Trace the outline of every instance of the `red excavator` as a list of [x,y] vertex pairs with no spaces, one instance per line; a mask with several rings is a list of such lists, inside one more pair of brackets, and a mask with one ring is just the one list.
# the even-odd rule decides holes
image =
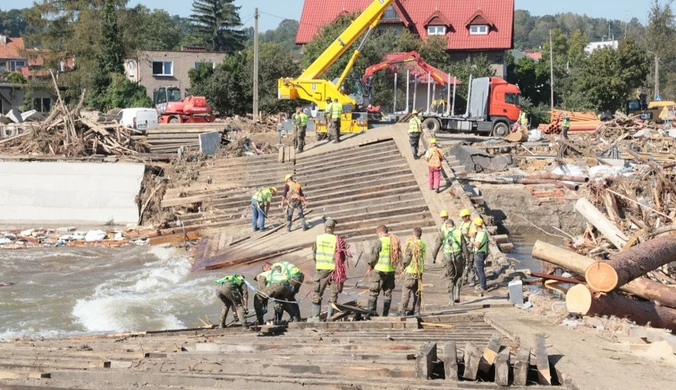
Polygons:
[[211,108],[207,103],[205,97],[191,96],[184,98],[179,87],[163,86],[153,91],[153,100],[155,108],[158,112],[159,116],[159,123],[165,124],[168,123],[206,123],[213,122],[215,117],[211,112]]
[[420,54],[415,51],[411,51],[392,58],[388,60],[375,65],[373,65],[367,68],[363,76],[363,82],[370,85],[369,80],[377,72],[393,65],[414,62],[423,70],[427,73],[429,73],[435,82],[443,86],[445,86],[448,82],[447,77],[444,77],[442,72],[428,64],[421,58]]

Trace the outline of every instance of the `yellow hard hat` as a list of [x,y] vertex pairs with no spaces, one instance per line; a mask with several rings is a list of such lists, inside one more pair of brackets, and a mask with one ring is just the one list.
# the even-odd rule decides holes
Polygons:
[[286,175],[284,180],[285,182],[292,178],[294,176],[291,174],[287,174],[289,175]]
[[473,220],[473,224],[476,226],[483,226],[484,224],[484,222],[482,218],[477,218]]
[[459,215],[461,218],[467,216],[471,216],[471,214],[470,210],[466,209],[464,209],[460,211]]
[[419,112],[417,110],[413,110],[412,113],[412,115],[417,115]]
[[437,142],[435,138],[434,138],[430,140],[430,144],[437,144]]
[[273,187],[270,189],[272,194],[275,195],[277,195],[278,191],[277,188]]
[[447,210],[442,210],[440,214],[440,217],[449,217],[449,214]]

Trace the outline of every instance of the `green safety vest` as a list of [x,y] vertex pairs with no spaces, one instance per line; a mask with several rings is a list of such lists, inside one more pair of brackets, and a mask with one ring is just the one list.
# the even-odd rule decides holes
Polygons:
[[304,113],[301,112],[300,114],[294,114],[294,124],[297,126],[302,127],[307,126],[308,120],[308,116]]
[[277,272],[274,270],[271,270],[263,272],[258,275],[266,278],[266,286],[268,286],[274,283],[287,284],[289,283],[288,278],[288,277],[285,273]]
[[284,261],[282,262],[278,262],[273,264],[272,267],[274,268],[278,266],[279,266],[284,273],[289,277],[291,277],[298,276],[302,274],[302,271],[297,267],[293,264],[289,262]]
[[570,118],[564,118],[562,127],[570,127]]
[[332,111],[332,119],[335,121],[340,120],[343,112],[343,109],[342,104],[338,103],[333,103],[331,107]]
[[216,281],[214,282],[217,284],[223,284],[227,283],[232,284],[238,287],[242,285],[244,281],[244,277],[240,275],[236,274],[232,274],[234,275],[229,275],[223,278]]
[[475,242],[480,242],[481,246],[477,248],[477,247],[474,248],[474,252],[477,253],[481,252],[483,253],[487,253],[488,251],[488,237],[487,232],[483,231],[478,231],[475,238]]
[[475,232],[475,226],[472,221],[468,221],[470,222],[463,222],[461,225],[461,230],[463,233],[468,235]]
[[453,229],[449,229],[444,241],[444,253],[449,254],[453,254],[458,253],[462,251],[462,232],[455,228],[451,228]]
[[334,234],[326,233],[318,236],[316,239],[316,254],[315,258],[317,270],[335,270],[335,253],[337,245],[337,238]]
[[444,238],[447,236],[449,229],[446,225],[445,221],[444,223],[443,221],[440,231],[441,229],[442,234]]
[[420,133],[421,131],[421,122],[420,118],[416,117],[413,117],[409,122],[409,128],[408,133]]
[[381,244],[381,250],[379,254],[378,262],[374,268],[376,271],[385,272],[395,272],[395,268],[391,264],[391,246],[390,237],[388,236],[386,237],[382,237],[379,239]]
[[522,112],[521,113],[519,119],[519,123],[524,126],[528,124],[528,121],[526,113]]
[[404,271],[408,274],[423,274],[424,270],[424,261],[426,257],[426,251],[427,247],[425,243],[421,240],[417,240],[422,246],[422,248],[421,259],[418,259],[418,269],[417,271],[414,267],[413,260],[411,262]]
[[324,115],[327,120],[329,120],[331,119],[332,111],[332,103],[327,103],[327,104],[324,111]]
[[272,194],[269,188],[262,188],[253,195],[252,200],[253,200],[257,201],[259,205],[261,205],[272,200]]

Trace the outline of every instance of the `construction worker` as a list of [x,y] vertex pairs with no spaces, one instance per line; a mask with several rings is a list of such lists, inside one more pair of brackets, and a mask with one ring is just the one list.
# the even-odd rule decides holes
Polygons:
[[369,291],[368,309],[372,316],[377,316],[377,300],[381,290],[384,296],[383,309],[383,317],[388,316],[391,304],[392,296],[392,292],[395,287],[395,268],[392,263],[392,255],[395,250],[399,252],[400,248],[394,248],[386,226],[381,225],[376,228],[378,239],[372,250],[372,259],[369,263],[369,272],[371,272]]
[[303,112],[301,107],[297,107],[296,112],[293,116],[293,121],[295,129],[295,135],[293,145],[296,149],[296,153],[302,153],[305,145],[305,139],[307,128],[308,119],[308,115],[304,112]]
[[440,191],[441,169],[444,159],[443,150],[437,147],[436,139],[430,139],[430,148],[426,151],[425,155],[425,159],[428,163],[429,172],[429,176],[428,185],[430,190],[435,190],[438,194]]
[[432,259],[432,263],[436,265],[436,255],[439,250],[442,246],[447,234],[447,230],[445,222],[449,219],[449,214],[447,210],[442,210],[440,213],[440,217],[442,221],[435,243],[434,249],[432,253],[436,254]]
[[422,132],[422,124],[418,114],[418,110],[413,110],[412,117],[409,121],[409,128],[408,132],[411,149],[414,159],[418,159],[418,148]]
[[286,214],[287,216],[286,227],[288,232],[290,233],[293,219],[294,211],[298,209],[298,216],[302,227],[304,231],[308,230],[309,228],[305,220],[302,208],[307,207],[307,202],[302,189],[301,185],[294,180],[293,175],[290,174],[285,177],[285,187],[282,199],[281,207],[284,207],[285,203],[287,204]]
[[[474,269],[474,252],[470,246],[468,245],[463,253],[465,261],[465,269],[462,276],[462,282],[470,286],[474,286],[474,280],[475,276]],[[475,227],[471,219],[471,213],[469,209],[464,209],[460,211],[459,215],[462,220],[460,227],[460,229],[464,237],[466,243],[471,243],[476,233]]]
[[528,118],[526,112],[522,110],[520,113],[518,121],[519,125],[519,126],[524,127],[527,129],[528,129]]
[[290,292],[291,286],[288,278],[284,272],[273,269],[258,274],[255,279],[258,283],[258,289],[254,299],[254,307],[256,314],[258,325],[264,325],[264,315],[267,310],[268,299],[272,298],[275,299],[274,315],[275,323],[280,322],[284,311],[291,313],[296,309],[289,308],[289,303],[286,302]]
[[462,277],[465,264],[465,259],[463,252],[467,250],[465,240],[460,229],[457,229],[453,220],[449,219],[444,222],[446,235],[441,243],[437,240],[432,254],[435,259],[441,246],[443,249],[443,256],[444,274],[447,280],[447,292],[452,306],[459,301],[460,289],[462,285]]
[[265,227],[265,220],[268,214],[272,198],[272,197],[277,195],[277,190],[274,186],[269,188],[262,188],[255,192],[252,198],[252,227],[254,232],[259,230],[263,231]]
[[484,222],[482,218],[476,218],[473,222],[476,228],[476,234],[471,244],[474,250],[474,267],[479,279],[479,286],[482,296],[487,290],[485,271],[485,263],[488,253],[488,235],[484,228]]
[[332,110],[333,110],[332,105],[332,100],[329,96],[328,98],[327,96],[325,109],[324,111],[324,115],[326,122],[326,135],[330,142],[330,140],[332,140],[333,135],[334,131],[333,131]]
[[438,100],[433,100],[432,104],[431,111],[439,115],[443,115],[447,104],[446,100],[444,98],[444,93],[442,90],[439,94]]
[[272,263],[266,262],[263,266],[263,271],[268,271],[274,269],[278,272],[284,273],[288,277],[291,287],[287,300],[295,303],[289,303],[288,308],[294,310],[288,313],[293,320],[297,322],[301,321],[299,305],[296,301],[295,297],[304,281],[304,275],[300,269],[295,265],[286,261],[279,261],[281,262]]
[[232,307],[234,316],[236,312],[237,320],[241,323],[244,328],[248,327],[245,316],[248,314],[248,292],[247,287],[244,282],[244,276],[237,274],[232,274],[214,282],[219,285],[217,293],[218,298],[223,302],[223,306],[221,310],[219,328],[226,328],[226,317]]
[[413,228],[413,237],[408,239],[404,247],[404,257],[403,266],[405,278],[399,309],[398,316],[409,315],[408,304],[411,296],[413,296],[413,308],[411,312],[419,316],[422,301],[421,296],[422,277],[424,270],[424,264],[427,246],[421,239],[422,231],[420,227]]
[[570,118],[567,112],[566,114],[565,112],[564,117],[562,122],[562,126],[563,136],[565,139],[569,139],[568,134],[568,133],[570,126]]
[[340,141],[341,126],[341,122],[343,111],[343,106],[339,102],[337,98],[335,98],[331,107],[332,109],[332,114],[331,116],[333,121],[334,139],[333,143],[339,143]]
[[[334,312],[333,304],[337,303],[338,294],[342,292],[343,284],[336,283],[333,277],[334,272],[336,268],[336,254],[338,239],[334,233],[336,224],[335,220],[328,218],[325,223],[325,232],[317,237],[312,248],[316,271],[313,281],[314,285],[312,298],[313,308],[313,316],[308,322],[318,322],[321,311],[322,299],[325,289],[329,286],[329,305],[327,314],[327,318],[330,318]],[[340,261],[345,261],[344,255],[341,254]]]

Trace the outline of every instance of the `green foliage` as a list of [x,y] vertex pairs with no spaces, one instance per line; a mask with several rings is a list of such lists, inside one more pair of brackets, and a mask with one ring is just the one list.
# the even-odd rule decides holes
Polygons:
[[18,72],[10,72],[7,76],[7,81],[8,83],[17,84],[26,84],[27,82],[26,78],[24,77],[22,73]]
[[28,31],[28,24],[24,15],[26,9],[11,9],[7,11],[0,10],[0,33],[12,37],[19,37]]
[[456,112],[464,112],[466,109],[466,97],[468,94],[470,75],[472,78],[491,77],[495,76],[495,71],[485,55],[480,55],[468,57],[463,61],[454,62],[441,68],[447,71],[464,83],[457,86],[456,97]]
[[118,74],[113,74],[111,78],[111,82],[105,91],[101,98],[100,110],[105,111],[115,108],[153,107],[152,100],[147,94],[145,87],[130,81],[124,75]]
[[[263,33],[260,33],[259,39],[259,43],[264,43],[277,44],[281,50],[289,52],[300,52],[302,46],[296,45],[295,41],[299,26],[299,22],[295,20],[284,19],[276,29],[267,31]],[[252,39],[250,43],[254,43]]]
[[242,25],[238,11],[242,7],[234,6],[234,0],[193,0],[192,12],[190,19],[196,36],[200,38],[203,44],[211,51],[223,51],[230,52],[240,50],[244,48],[244,33],[241,29]]
[[537,62],[528,57],[523,57],[516,62],[510,52],[508,56],[507,81],[519,86],[522,96],[527,99],[533,105],[548,104],[550,99],[550,73],[548,64],[543,61]]
[[122,37],[118,27],[116,8],[114,0],[106,0],[102,13],[101,34],[99,60],[100,70],[111,73],[124,73],[123,63],[125,54],[122,42]]
[[181,18],[177,16],[172,16],[165,11],[160,9],[150,10],[141,4],[135,7],[127,10],[122,17],[130,19],[125,24],[136,30],[134,33],[127,35],[134,40],[125,43],[129,49],[138,50],[178,50],[186,32],[182,30]]
[[[288,112],[294,109],[298,102],[278,99],[277,90],[278,79],[298,74],[302,71],[293,53],[286,50],[277,44],[264,43],[259,46],[259,109],[268,113]],[[247,58],[246,71],[244,75],[244,87],[248,90],[252,90],[253,80],[253,50],[246,50]]]
[[541,124],[545,124],[550,123],[550,109],[549,105],[542,103],[538,105],[533,105],[532,101],[527,97],[522,97],[520,101],[521,110],[527,113],[529,117],[531,128],[539,126]]
[[596,50],[583,65],[579,78],[579,91],[583,91],[600,110],[607,110],[614,111],[623,107],[626,100],[642,83],[648,75],[647,55],[644,49],[636,45],[632,38],[621,43],[618,50],[607,48]]

